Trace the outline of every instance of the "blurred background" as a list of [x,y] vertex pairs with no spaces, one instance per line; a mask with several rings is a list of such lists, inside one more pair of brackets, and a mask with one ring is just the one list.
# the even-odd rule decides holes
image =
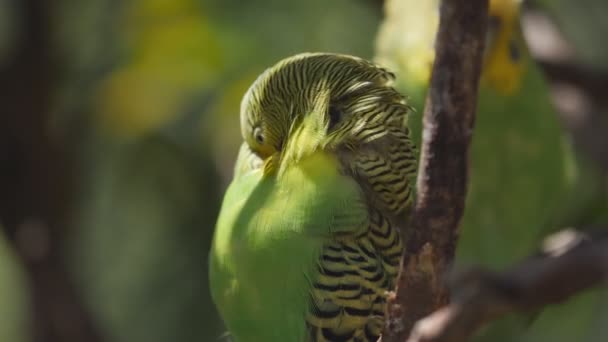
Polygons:
[[[245,1],[227,0],[0,0],[0,228],[0,342],[53,341],[225,341],[224,329],[210,299],[207,278],[207,257],[214,224],[223,192],[231,178],[233,164],[240,141],[239,108],[241,95],[260,72],[283,57],[307,50],[347,53],[370,59],[374,58],[374,41],[383,16],[383,1],[374,0]],[[552,82],[565,131],[570,133],[577,149],[603,182],[584,185],[606,197],[608,161],[608,102],[604,93],[608,87],[608,24],[605,19],[608,3],[602,0],[538,0],[530,3],[523,24],[530,42],[541,46],[533,51]],[[548,326],[565,322],[549,321]]]

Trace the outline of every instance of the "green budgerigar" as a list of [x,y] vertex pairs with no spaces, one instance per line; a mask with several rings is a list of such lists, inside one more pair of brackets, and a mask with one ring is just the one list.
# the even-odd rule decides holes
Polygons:
[[415,155],[406,124],[410,109],[404,98],[391,85],[394,74],[361,58],[325,53],[304,53],[285,59],[261,74],[244,96],[241,106],[241,129],[244,140],[236,164],[234,178],[226,192],[216,227],[210,258],[210,279],[213,298],[235,342],[376,341],[382,330],[386,291],[393,287],[402,250],[402,240],[397,227],[405,222],[413,197],[413,179],[416,169]]

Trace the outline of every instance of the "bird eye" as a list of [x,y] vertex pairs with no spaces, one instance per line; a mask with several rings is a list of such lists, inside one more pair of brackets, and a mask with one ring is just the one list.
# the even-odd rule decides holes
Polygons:
[[341,116],[341,112],[340,111],[335,105],[331,105],[329,108],[328,112],[329,116],[329,128],[330,130],[335,127],[338,122],[339,122]]
[[261,127],[256,127],[253,132],[253,135],[256,142],[261,145],[264,144],[265,141],[263,132]]
[[520,60],[521,56],[520,50],[516,41],[512,39],[509,43],[509,58],[510,56],[512,62],[517,64]]
[[489,18],[488,23],[489,29],[493,30],[497,30],[501,25],[501,19],[499,16],[495,15],[490,15]]

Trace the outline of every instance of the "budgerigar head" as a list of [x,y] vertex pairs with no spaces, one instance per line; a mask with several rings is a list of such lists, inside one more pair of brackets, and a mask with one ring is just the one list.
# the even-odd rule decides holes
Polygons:
[[[368,155],[388,160],[393,148],[399,144],[399,134],[407,138],[406,121],[409,109],[404,97],[390,86],[395,75],[372,63],[356,57],[326,53],[304,53],[282,60],[261,74],[245,94],[241,104],[241,128],[244,141],[236,171],[262,167],[266,175],[278,175],[307,156],[319,151],[336,155],[344,172],[364,179],[356,169]],[[402,148],[408,149],[412,146],[408,145]]]
[[527,53],[527,47],[520,26],[520,10],[521,0],[491,0],[489,10],[489,22],[487,34],[486,46],[483,77],[483,81],[492,87],[505,94],[510,94],[518,89],[525,69],[525,65],[524,60]]
[[281,61],[261,74],[244,96],[241,106],[241,127],[244,140],[254,154],[263,160],[274,159],[273,164],[288,158],[296,159],[318,149],[335,150],[371,141],[385,134],[385,126],[393,124],[402,125],[407,116],[408,110],[404,97],[389,86],[394,77],[390,72],[362,59],[344,55],[316,53],[305,53],[288,58]]

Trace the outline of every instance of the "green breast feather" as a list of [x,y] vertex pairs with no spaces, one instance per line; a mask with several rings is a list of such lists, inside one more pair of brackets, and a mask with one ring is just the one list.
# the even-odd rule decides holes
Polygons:
[[242,176],[231,184],[225,196],[218,222],[212,249],[211,274],[212,294],[236,341],[305,341],[305,317],[308,309],[309,289],[322,246],[332,234],[342,230],[354,230],[367,223],[367,212],[359,191],[353,180],[337,173],[336,160],[320,151],[299,163],[299,167],[291,169],[278,180],[274,177],[264,177],[261,170],[256,170]]

